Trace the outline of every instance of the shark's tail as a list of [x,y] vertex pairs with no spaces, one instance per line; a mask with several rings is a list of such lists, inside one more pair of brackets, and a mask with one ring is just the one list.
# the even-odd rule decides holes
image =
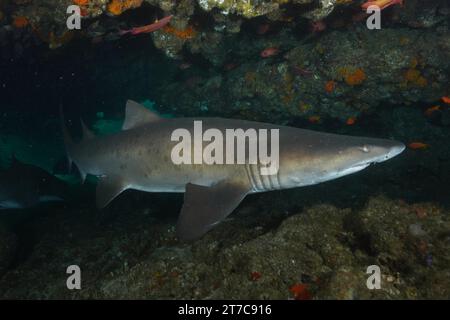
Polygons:
[[71,150],[74,143],[72,139],[65,123],[65,119],[62,106],[61,104],[59,109],[60,115],[60,120],[63,136],[65,147],[68,164],[69,172],[71,171],[72,163],[73,161],[71,157]]

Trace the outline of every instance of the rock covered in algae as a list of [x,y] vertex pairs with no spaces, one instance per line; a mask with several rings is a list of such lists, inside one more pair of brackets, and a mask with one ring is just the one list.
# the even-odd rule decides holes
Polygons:
[[[247,22],[267,21],[270,28],[277,29],[281,26],[295,38],[299,33],[310,32],[310,28],[305,28],[305,19],[318,24],[323,31],[327,26],[325,18],[334,20],[327,28],[342,27],[364,19],[354,12],[361,13],[360,2],[351,0],[263,0],[253,1],[229,0],[197,0],[179,1],[167,0],[163,1],[149,0],[44,0],[38,1],[13,2],[4,10],[0,8],[2,15],[0,25],[6,24],[7,31],[0,29],[0,47],[10,48],[12,42],[20,43],[21,50],[16,50],[15,55],[20,56],[27,48],[36,46],[36,41],[43,42],[51,49],[58,49],[79,38],[88,38],[95,44],[105,41],[115,41],[121,38],[119,29],[135,27],[143,21],[135,17],[146,16],[149,24],[157,18],[169,15],[173,16],[171,23],[163,32],[157,32],[152,35],[153,43],[168,56],[175,59],[183,59],[186,53],[197,54],[209,60],[215,60],[211,48],[215,46],[218,38],[222,54],[235,50],[232,46],[225,46],[223,34],[228,35],[233,34],[237,36],[241,33],[241,25]],[[386,18],[389,21],[416,28],[431,28],[445,22],[448,11],[443,0],[430,3],[408,1],[404,7],[395,6],[389,9],[394,13]],[[74,4],[80,5],[82,19],[82,30],[68,30],[66,26],[67,14],[67,6]],[[336,6],[342,6],[343,10],[333,15]],[[255,45],[259,37],[248,40]],[[236,43],[236,39],[229,39],[228,44]],[[19,30],[26,34],[18,37]],[[4,36],[5,31],[10,35]]]
[[211,11],[214,7],[220,9],[223,14],[236,14],[241,15],[247,18],[249,18],[264,15],[279,8],[279,4],[286,3],[289,1],[285,0],[281,0],[277,1],[267,0],[250,1],[242,0],[198,0],[198,3],[201,8],[207,11]]
[[[445,94],[448,88],[450,61],[449,50],[434,50],[435,44],[446,47],[447,32],[441,32],[406,29],[383,29],[374,33],[364,28],[357,28],[353,32],[333,31],[323,35],[313,43],[301,43],[294,37],[285,33],[278,37],[262,38],[258,41],[248,42],[245,37],[237,46],[241,49],[235,53],[235,59],[223,64],[225,71],[204,76],[201,80],[193,83],[191,78],[184,78],[178,83],[174,82],[162,90],[162,104],[186,114],[201,114],[205,109],[211,114],[232,116],[237,115],[272,121],[285,121],[294,117],[308,118],[313,116],[337,118],[343,121],[349,118],[376,111],[380,105],[410,104],[425,101],[431,103]],[[284,53],[267,59],[260,58],[260,52],[267,47],[279,48]],[[211,54],[222,48],[212,46],[208,56],[214,57],[213,64],[221,63],[222,54]],[[217,78],[221,79],[219,87],[213,87],[218,85]],[[232,70],[226,68],[234,63]],[[208,105],[202,109],[198,105]],[[173,91],[178,93],[175,98]]]
[[336,0],[320,0],[319,3],[319,7],[311,11],[304,14],[305,17],[315,21],[323,19],[329,15],[334,9],[338,1]]
[[[114,25],[108,17],[116,18],[128,11],[142,7],[152,8],[153,12],[148,16],[173,15],[176,20],[186,25],[189,20],[194,20],[196,15],[201,14],[196,7],[209,13],[214,12],[212,16],[222,15],[223,24],[215,28],[225,27],[232,32],[240,31],[235,22],[236,17],[245,18],[251,18],[270,14],[279,11],[279,5],[289,3],[289,0],[278,0],[274,1],[268,0],[255,1],[229,0],[192,0],[179,2],[171,0],[159,1],[149,0],[42,0],[40,1],[1,1],[0,6],[0,26],[9,22],[15,29],[24,29],[36,35],[38,39],[48,45],[50,49],[57,49],[72,41],[75,36],[86,37],[96,39],[107,36],[108,28]],[[67,30],[66,23],[68,17],[67,8],[72,5],[79,6],[83,24],[82,30]],[[334,6],[334,0],[321,0],[319,8],[314,9],[307,17],[316,18],[323,17],[331,12],[331,2]],[[160,47],[171,57],[178,57],[180,49],[175,47],[177,40],[173,43],[169,41],[166,46]],[[95,32],[89,32],[93,25],[97,26]],[[116,21],[115,28],[120,29],[120,22]],[[278,15],[278,19],[282,19],[282,15]],[[215,9],[220,9],[220,15]],[[23,42],[30,41],[26,39],[22,39]],[[176,54],[172,51],[177,48]],[[159,39],[159,44],[164,40]],[[309,0],[305,2],[313,2]]]
[[[429,203],[409,204],[380,196],[371,199],[361,208],[338,208],[325,204],[311,206],[302,212],[294,211],[288,216],[279,210],[284,205],[263,208],[253,202],[238,209],[233,219],[224,222],[201,239],[193,243],[181,244],[176,241],[172,225],[156,221],[147,210],[138,209],[122,215],[100,226],[90,211],[78,212],[74,217],[55,215],[56,221],[45,220],[38,228],[43,233],[30,257],[0,278],[0,297],[7,298],[163,298],[205,299],[209,298],[260,299],[274,298],[279,299],[363,299],[446,298],[450,293],[450,216],[448,211]],[[83,289],[74,293],[65,288],[64,265],[78,263],[83,271]],[[369,290],[366,285],[369,265],[379,265],[381,272],[381,289]],[[418,225],[423,232],[411,232],[411,225]],[[119,212],[130,206],[119,204],[115,208]],[[41,228],[49,228],[45,233]]]

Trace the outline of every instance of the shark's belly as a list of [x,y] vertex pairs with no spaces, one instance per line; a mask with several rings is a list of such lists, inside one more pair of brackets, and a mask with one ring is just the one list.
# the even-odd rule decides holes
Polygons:
[[244,166],[214,165],[175,165],[166,163],[163,168],[157,165],[147,172],[141,174],[141,178],[133,179],[135,181],[130,184],[130,188],[148,192],[184,192],[188,183],[204,186],[212,186],[224,180],[237,179],[247,182],[247,180]]
[[261,175],[259,166],[246,164],[244,165],[204,165],[200,167],[190,166],[183,166],[164,170],[160,173],[155,173],[147,179],[139,180],[139,183],[135,183],[131,188],[149,192],[184,192],[188,183],[209,187],[224,181],[238,181],[243,184],[248,185],[250,190],[249,193],[255,193],[282,189],[286,186],[282,186],[278,174],[274,175]]

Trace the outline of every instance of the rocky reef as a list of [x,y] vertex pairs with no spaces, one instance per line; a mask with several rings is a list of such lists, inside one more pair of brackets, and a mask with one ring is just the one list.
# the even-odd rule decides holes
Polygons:
[[[342,134],[394,138],[406,143],[409,149],[390,163],[324,185],[249,196],[231,217],[198,241],[183,244],[176,239],[174,229],[183,196],[126,192],[102,212],[93,205],[93,183],[74,187],[75,199],[65,204],[0,215],[0,299],[60,298],[251,299],[413,299],[450,297],[450,146],[448,142],[450,123],[450,11],[446,0],[425,1],[407,0],[383,10],[381,30],[368,30],[361,0],[337,0],[0,0],[0,91],[2,110],[0,121],[0,167],[9,161],[12,153],[51,172],[64,153],[57,114],[59,105],[64,107],[69,125],[81,117],[99,135],[120,129],[126,99],[140,100],[148,107],[171,116],[215,116],[265,121]],[[82,291],[66,289],[66,267],[76,263],[82,270]],[[366,285],[369,265],[379,265],[382,275],[381,290],[369,290]],[[68,30],[66,24],[70,4],[81,7],[81,30]],[[153,26],[167,16],[171,20],[148,33],[139,28]]]
[[[125,207],[115,206],[115,218],[102,218],[86,210],[71,215],[68,209],[57,210],[35,223],[33,252],[19,266],[5,274],[0,281],[0,298],[116,298],[249,299],[358,299],[381,298],[398,299],[447,298],[450,293],[450,212],[431,203],[410,204],[381,196],[370,198],[366,204],[357,209],[340,208],[330,204],[318,204],[306,207],[301,214],[296,210],[280,212],[281,202],[292,201],[295,193],[269,204],[261,198],[252,199],[241,207],[234,216],[202,239],[191,244],[181,244],[176,241],[171,223],[154,219],[147,209],[139,209],[120,216]],[[82,290],[67,291],[65,269],[72,264],[80,265],[82,272]],[[369,290],[366,285],[369,265],[378,265],[382,271],[381,290]]]
[[[80,0],[6,1],[0,2],[0,45],[4,57],[17,59],[22,55],[27,55],[27,49],[42,44],[55,50],[77,41],[90,40],[90,46],[122,39],[120,31],[151,23],[162,17],[172,15],[170,23],[148,36],[156,47],[181,67],[179,72],[172,75],[176,80],[160,88],[157,103],[168,112],[184,114],[212,114],[287,122],[293,118],[314,119],[333,118],[345,122],[374,112],[381,106],[423,102],[433,103],[449,91],[450,47],[448,24],[450,13],[446,1],[424,1],[409,0],[402,6],[394,6],[382,11],[382,30],[368,30],[365,25],[366,15],[360,8],[361,1],[317,0],[254,1],[224,0],[175,1],[135,0]],[[66,30],[67,6],[75,4],[81,8],[82,30]]]
[[[313,116],[337,118],[344,122],[349,118],[357,118],[362,115],[373,112],[378,106],[385,105],[411,104],[420,101],[431,103],[448,91],[449,76],[449,47],[437,49],[440,45],[448,46],[448,32],[440,33],[407,29],[385,29],[372,33],[364,27],[355,27],[352,32],[335,30],[323,35],[311,43],[302,43],[294,38],[273,37],[269,45],[285,49],[283,56],[254,61],[265,44],[252,48],[245,39],[237,46],[245,57],[239,58],[235,61],[247,61],[229,71],[215,74],[196,82],[189,78],[183,82],[171,84],[164,92],[162,100],[165,105],[176,107],[179,112],[188,114],[193,113],[200,114],[202,110],[217,114],[226,114],[230,116],[250,116],[265,120],[274,118],[278,121],[285,121],[294,117],[307,119]],[[173,96],[169,92],[182,92],[182,98]]]

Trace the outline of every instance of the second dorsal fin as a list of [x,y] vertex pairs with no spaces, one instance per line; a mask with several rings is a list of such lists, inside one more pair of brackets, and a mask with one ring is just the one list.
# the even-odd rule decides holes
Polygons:
[[126,130],[138,127],[145,124],[152,123],[156,122],[161,120],[161,117],[155,113],[151,111],[142,105],[132,100],[128,100],[126,104],[125,120],[122,127],[122,130]]

